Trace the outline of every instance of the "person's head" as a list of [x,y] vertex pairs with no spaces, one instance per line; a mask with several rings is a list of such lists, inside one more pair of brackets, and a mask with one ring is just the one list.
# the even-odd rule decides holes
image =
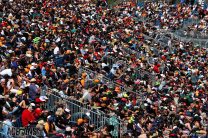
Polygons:
[[6,82],[6,80],[5,79],[1,79],[1,85],[4,86]]
[[67,108],[65,108],[64,111],[65,114],[68,115],[70,114],[70,110]]
[[34,103],[31,103],[28,108],[28,110],[32,112],[33,111],[37,108],[36,107]]
[[7,103],[6,102],[5,96],[0,95],[0,105],[3,106]]
[[62,116],[64,112],[63,108],[58,108],[56,112],[55,111],[56,116]]
[[35,77],[34,79],[33,77],[30,81],[30,83],[35,83],[36,81]]
[[15,94],[13,93],[9,95],[9,96],[13,102],[16,102],[17,100],[17,98]]
[[54,121],[53,117],[50,115],[47,117],[47,122],[49,123],[53,123]]
[[82,125],[84,123],[84,119],[80,118],[77,120],[77,125]]
[[34,116],[36,117],[40,117],[42,113],[42,110],[40,108],[36,108],[34,111]]
[[67,136],[71,136],[73,131],[73,129],[72,128],[68,126],[67,128],[66,126],[65,135]]

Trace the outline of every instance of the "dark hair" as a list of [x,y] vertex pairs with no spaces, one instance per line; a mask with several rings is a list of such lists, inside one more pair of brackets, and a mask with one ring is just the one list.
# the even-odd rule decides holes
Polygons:
[[112,125],[108,125],[107,128],[108,131],[110,132],[114,130],[114,126]]
[[5,117],[5,119],[10,119],[10,120],[14,117],[10,114],[7,114]]
[[72,135],[72,131],[65,131],[65,135],[67,136]]

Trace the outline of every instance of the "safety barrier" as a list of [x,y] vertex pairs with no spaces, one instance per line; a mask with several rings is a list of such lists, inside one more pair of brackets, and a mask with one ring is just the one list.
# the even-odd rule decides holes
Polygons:
[[[154,64],[154,60],[153,57],[149,57],[145,56],[145,54],[135,50],[128,48],[130,47],[121,46],[123,51],[127,54],[130,55],[134,54],[138,60],[139,59],[142,58],[142,57],[146,59],[149,65],[150,64]],[[149,83],[153,83],[153,82],[155,79],[155,75],[150,72],[142,70],[143,69],[138,68],[134,70],[136,73],[136,79],[141,79],[145,77],[143,76],[147,77],[147,79],[151,82]],[[155,55],[158,55],[159,54],[159,50],[155,48],[152,49],[154,49],[153,51]],[[155,39],[148,36],[144,35],[146,36],[146,38],[153,40]],[[131,66],[127,63],[129,62],[126,62],[126,67],[130,67]]]
[[119,138],[123,136],[124,136],[125,133],[127,133],[127,126],[128,122],[124,121],[122,121],[122,122],[113,116],[109,118],[106,120],[106,122],[107,124],[112,125],[114,126],[114,130],[112,131],[111,132],[111,133],[113,137],[113,138],[117,138],[118,137]]
[[114,63],[115,63],[116,60],[117,59],[111,56],[107,55],[108,56],[104,56],[102,59],[102,61],[107,63],[110,68],[112,68]]
[[142,91],[138,90],[136,91],[132,91],[132,89],[128,88],[124,85],[111,80],[104,76],[97,73],[98,72],[91,71],[88,69],[83,67],[79,69],[79,75],[81,75],[81,73],[88,72],[88,74],[95,74],[94,77],[95,77],[94,79],[98,78],[102,82],[108,85],[109,86],[118,87],[122,90],[120,91],[125,93],[128,92],[128,93],[136,95],[139,100],[141,100],[141,103],[144,99],[145,101]]
[[[64,96],[60,96],[60,92],[57,90],[52,89],[48,89],[47,95],[48,99],[49,100],[45,103],[44,108],[50,110],[54,111],[56,110],[58,105],[64,105],[66,109],[67,108],[70,109],[71,117],[71,121],[73,122],[77,122],[77,119],[82,118],[86,118],[89,120],[89,124],[94,126],[94,132],[97,132],[101,130],[105,125],[109,124],[109,120],[111,120],[111,117],[107,116],[104,112],[98,109],[93,108],[86,104],[84,104],[80,102],[70,98],[68,96],[62,97]],[[114,131],[111,133],[114,133],[114,137],[118,137],[122,135],[126,132],[126,125],[124,125],[124,123],[115,116],[114,117],[116,121],[115,123],[114,121]],[[118,133],[115,134],[115,131],[116,132]],[[112,124],[112,121],[111,122]]]
[[175,34],[181,37],[191,38],[198,39],[208,39],[208,30],[206,29],[205,29],[201,31],[196,31],[198,30],[194,31],[190,31],[181,29],[173,32],[175,33]]
[[99,79],[102,83],[106,83],[111,82],[111,80],[105,76],[97,73],[97,72],[91,70],[85,67],[80,67],[78,71],[78,75],[81,76],[82,73],[87,73],[89,76],[89,74],[93,74],[94,78],[92,79]]
[[[179,31],[175,31],[177,32],[172,33],[174,37],[181,41],[186,42],[192,42],[196,45],[194,46],[204,47],[208,47],[208,40],[207,42],[208,35],[204,33],[202,34],[196,33],[192,33],[194,34],[190,37],[191,36],[185,36]],[[184,19],[183,23],[182,24],[182,28],[181,26],[180,30],[183,30],[188,27],[187,26],[195,24],[197,24],[201,21],[199,19],[189,18],[188,19]],[[153,40],[155,42],[160,44],[160,46],[167,46],[167,43],[166,43],[160,40],[163,40],[161,39],[153,38],[144,34],[145,39],[149,40]],[[140,17],[136,18],[136,20],[142,21],[144,23],[150,23],[146,20],[150,20],[148,18]],[[168,47],[171,52],[172,52],[172,51],[171,47]]]
[[184,19],[184,21],[182,23],[183,28],[187,28],[187,26],[194,25],[195,24],[199,24],[200,20],[199,19],[189,18],[188,19]]
[[118,57],[114,57],[110,55],[106,55],[108,56],[104,56],[102,59],[102,61],[106,62],[110,68],[112,68],[114,64],[120,64],[124,65],[125,68],[127,66],[125,64],[129,62],[124,58]]
[[206,39],[201,39],[199,38],[195,39],[197,38],[186,37],[182,37],[175,33],[169,33],[173,36],[172,37],[182,42],[191,42],[195,45],[193,46],[198,46],[202,48],[204,48],[202,47],[208,48],[208,40]]
[[[47,88],[42,89],[41,93],[42,96],[46,96],[51,95],[51,94],[61,98],[64,99],[66,99],[70,102],[74,104],[89,110],[91,110],[91,106],[90,108],[89,104],[85,103],[83,103],[73,98],[66,95],[66,93],[65,95],[63,91],[60,91],[56,89],[52,89],[47,87]],[[55,106],[51,106],[50,104],[46,104],[44,105],[45,109],[52,110],[53,110],[57,107],[54,105]],[[53,100],[50,102],[48,103],[52,103],[54,102]],[[42,94],[42,93],[46,93],[44,94]],[[58,100],[57,103],[59,103]],[[49,101],[51,100],[50,98]]]
[[57,109],[56,107],[61,104],[62,105],[66,106],[64,107],[70,109],[70,112],[72,116],[71,119],[72,122],[77,122],[77,119],[86,117],[89,119],[89,123],[90,125],[94,125],[95,129],[96,130],[103,127],[105,124],[105,119],[107,118],[105,114],[105,113],[96,109],[89,109],[91,108],[87,106],[78,101],[76,103],[75,100],[70,99],[65,97],[64,98],[59,96],[57,92],[57,94],[53,93],[52,94],[51,91],[47,94],[48,98],[48,102],[46,102],[45,107],[46,109],[55,111]]

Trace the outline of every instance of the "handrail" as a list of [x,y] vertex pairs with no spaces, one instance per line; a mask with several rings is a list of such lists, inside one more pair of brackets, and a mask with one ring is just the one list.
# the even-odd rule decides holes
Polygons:
[[[128,92],[132,94],[137,94],[135,95],[141,98],[140,100],[142,100],[141,103],[144,99],[145,101],[143,93],[141,92],[143,91],[139,91],[135,92],[129,89],[124,86],[123,86],[120,84],[113,81],[109,79],[104,76],[102,77],[104,78],[101,78],[106,80],[104,81],[110,85],[112,85],[116,87],[117,86],[121,88],[121,91],[125,93],[126,92]],[[87,68],[82,67],[81,69],[80,67],[80,72],[85,72],[85,69]],[[91,73],[97,74],[98,73],[94,72],[92,71]],[[88,69],[87,69],[88,71],[90,70]],[[99,75],[95,76],[97,77]]]
[[208,47],[208,46],[207,43],[208,45],[208,40],[206,39],[202,39],[190,38],[192,37],[188,38],[179,36],[174,33],[170,32],[169,32],[172,36],[173,37],[181,41],[186,42],[191,42],[200,44],[204,43],[205,44],[200,46],[203,47]]
[[[80,113],[86,113],[89,112],[92,118],[93,117],[94,119],[92,119],[92,123],[93,123],[93,120],[95,119],[95,121],[97,120],[97,121],[99,121],[99,122],[95,122],[97,125],[101,123],[101,126],[98,128],[95,129],[94,132],[100,131],[101,128],[103,128],[104,126],[110,118],[110,115],[108,115],[102,111],[98,109],[94,109],[92,110],[92,108],[89,108],[86,106],[83,107],[83,106],[76,104],[76,103],[74,103],[74,101],[70,101],[71,99],[67,96],[66,97],[62,97],[58,95],[60,93],[57,91],[53,89],[49,89],[49,91],[47,93],[48,94],[47,96],[49,96],[49,99],[51,95],[53,97],[52,100],[53,102],[55,102],[54,97],[64,102],[65,103],[65,106],[69,106],[69,104],[72,104],[73,106],[79,107]],[[116,130],[117,132],[120,132],[118,133],[119,136],[122,135],[122,132],[119,130],[124,129],[125,126],[123,126],[124,122],[121,120],[117,116],[115,116],[117,119],[118,122],[117,123],[119,127]],[[99,116],[99,119],[95,119],[96,118],[97,118],[96,115]],[[49,106],[52,106],[50,102],[48,103],[49,104]],[[82,104],[81,102],[78,101],[76,101]],[[72,119],[74,122],[75,120]],[[73,98],[72,100],[74,100]],[[101,120],[101,122],[99,120]],[[71,106],[70,106],[71,107]],[[91,106],[90,107],[91,107]]]

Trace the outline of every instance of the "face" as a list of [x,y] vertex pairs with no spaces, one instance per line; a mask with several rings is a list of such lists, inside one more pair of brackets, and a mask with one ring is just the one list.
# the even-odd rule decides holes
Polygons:
[[4,86],[5,84],[5,80],[3,80],[2,82],[1,80],[1,85]]
[[15,98],[14,96],[12,99],[13,102],[16,102],[17,100],[16,96]]

